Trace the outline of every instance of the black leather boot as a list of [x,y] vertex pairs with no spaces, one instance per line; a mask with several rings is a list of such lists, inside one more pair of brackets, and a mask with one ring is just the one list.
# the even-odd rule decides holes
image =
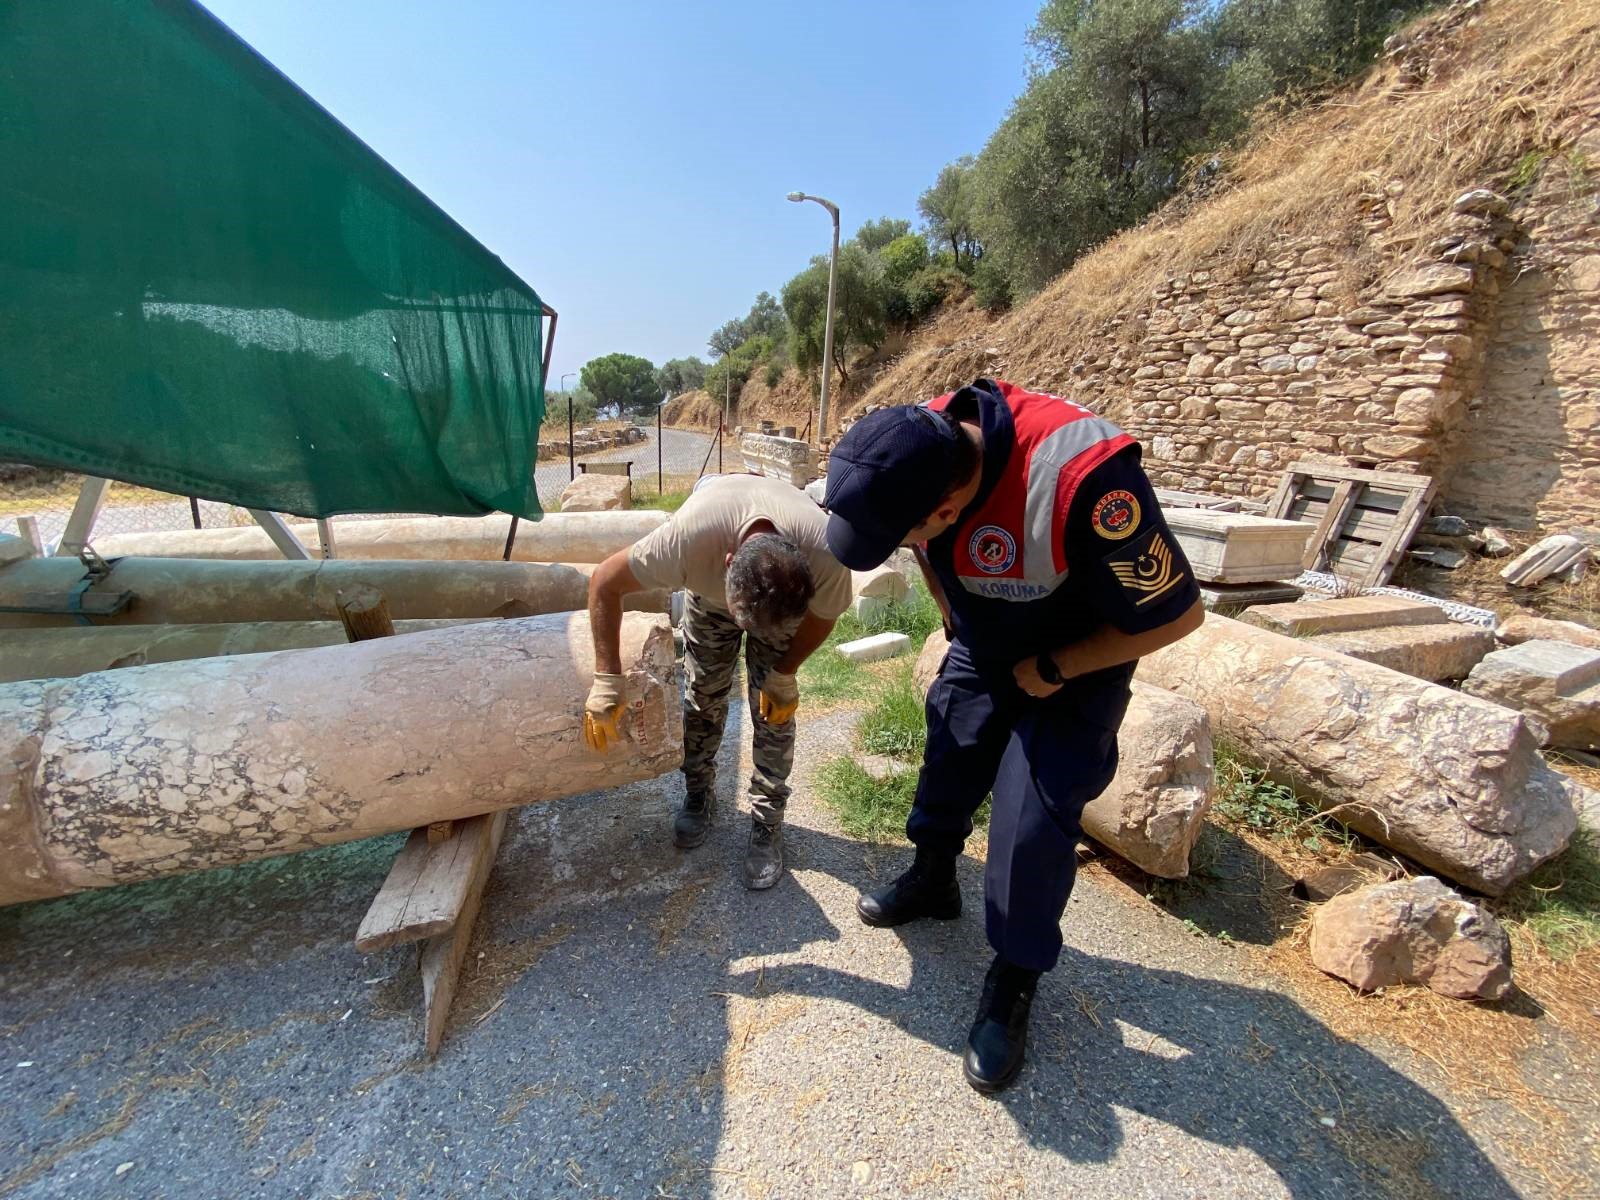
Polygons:
[[686,849],[698,846],[704,842],[708,834],[711,811],[711,796],[709,792],[700,794],[688,794],[674,819],[674,842],[677,847]]
[[958,918],[961,911],[961,897],[955,874],[955,858],[918,848],[913,865],[889,886],[858,897],[857,913],[866,924],[877,927],[893,927],[924,917],[945,920]]
[[1024,1062],[1028,1020],[1040,972],[1018,967],[997,956],[988,971],[964,1058],[964,1074],[970,1085],[979,1092],[990,1094],[1001,1091],[1014,1081]]

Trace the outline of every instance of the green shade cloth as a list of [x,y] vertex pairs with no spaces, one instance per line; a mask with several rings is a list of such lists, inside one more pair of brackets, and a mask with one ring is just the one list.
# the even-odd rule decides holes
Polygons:
[[545,398],[541,356],[546,308],[530,287],[285,77],[191,0],[2,0],[0,21],[0,457],[118,479],[173,492],[312,517],[358,512],[541,513],[532,477]]

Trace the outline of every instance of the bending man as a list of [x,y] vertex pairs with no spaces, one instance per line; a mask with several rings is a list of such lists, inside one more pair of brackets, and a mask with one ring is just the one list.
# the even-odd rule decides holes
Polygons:
[[996,956],[986,978],[963,1065],[967,1079],[979,1091],[995,1092],[1012,1082],[1023,1063],[1028,1016],[1039,975],[1055,966],[1061,947],[1060,921],[1073,884],[1082,809],[1109,785],[1117,766],[1117,739],[1136,659],[1198,629],[1204,615],[1187,562],[1161,515],[1132,438],[1086,409],[1060,398],[985,379],[922,406],[886,408],[854,424],[832,451],[828,476],[829,546],[845,565],[862,570],[879,564],[900,544],[915,545],[953,640],[926,702],[927,748],[906,835],[917,847],[913,866],[887,887],[859,898],[858,913],[869,926],[895,926],[924,917],[955,919],[962,905],[954,869],[978,806],[993,791],[985,889],[987,934]]
[[668,522],[625,551],[613,555],[597,568],[590,582],[589,603],[597,672],[585,709],[585,736],[592,748],[604,752],[617,742],[623,694],[619,648],[622,596],[639,589],[682,589],[686,592],[682,630],[685,642],[685,799],[674,820],[674,842],[683,849],[700,845],[707,837],[715,782],[715,768],[740,648],[744,644],[753,739],[753,770],[749,786],[753,817],[744,866],[745,885],[753,889],[771,888],[783,872],[782,829],[794,751],[798,668],[825,639],[852,598],[851,575],[826,549],[827,516],[809,497],[787,483],[752,475],[730,475],[706,479]]

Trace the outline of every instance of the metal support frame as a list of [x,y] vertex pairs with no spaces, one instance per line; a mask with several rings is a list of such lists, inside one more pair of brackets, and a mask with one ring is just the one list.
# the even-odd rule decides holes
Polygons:
[[[541,380],[547,385],[553,350],[554,337],[558,318],[558,312],[541,302],[543,314],[550,318],[541,363]],[[512,513],[502,557],[505,562],[511,560],[519,523],[519,517]],[[575,478],[575,468],[571,465],[573,461],[572,440],[572,408],[570,395],[568,401],[569,429],[569,470]],[[535,436],[537,441],[537,430]]]
[[104,505],[109,479],[89,476],[85,478],[61,539],[54,552],[57,557],[78,557],[89,543],[94,525]]
[[336,559],[336,549],[334,531],[331,519],[323,518],[316,521],[321,557],[325,559]]
[[286,559],[295,560],[308,560],[312,557],[308,550],[288,527],[279,514],[263,509],[250,508],[246,509],[259,525],[264,529]]

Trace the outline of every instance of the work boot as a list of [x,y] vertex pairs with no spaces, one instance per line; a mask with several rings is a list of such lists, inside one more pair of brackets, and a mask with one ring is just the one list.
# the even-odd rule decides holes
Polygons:
[[752,890],[762,890],[770,888],[778,881],[783,872],[783,845],[781,825],[768,825],[753,819],[744,866],[744,879],[746,887]]
[[708,834],[711,811],[711,794],[707,793],[688,793],[674,820],[674,842],[677,847],[685,849],[696,847],[704,842]]
[[913,865],[889,886],[860,896],[856,905],[858,914],[865,924],[877,927],[893,927],[924,917],[945,920],[959,918],[961,910],[960,890],[956,880],[954,856],[937,854],[919,847]]
[[1023,1064],[1029,1015],[1040,972],[1018,967],[997,955],[986,976],[975,1020],[970,1033],[963,1066],[966,1079],[975,1090],[987,1094],[999,1092],[1012,1084]]

